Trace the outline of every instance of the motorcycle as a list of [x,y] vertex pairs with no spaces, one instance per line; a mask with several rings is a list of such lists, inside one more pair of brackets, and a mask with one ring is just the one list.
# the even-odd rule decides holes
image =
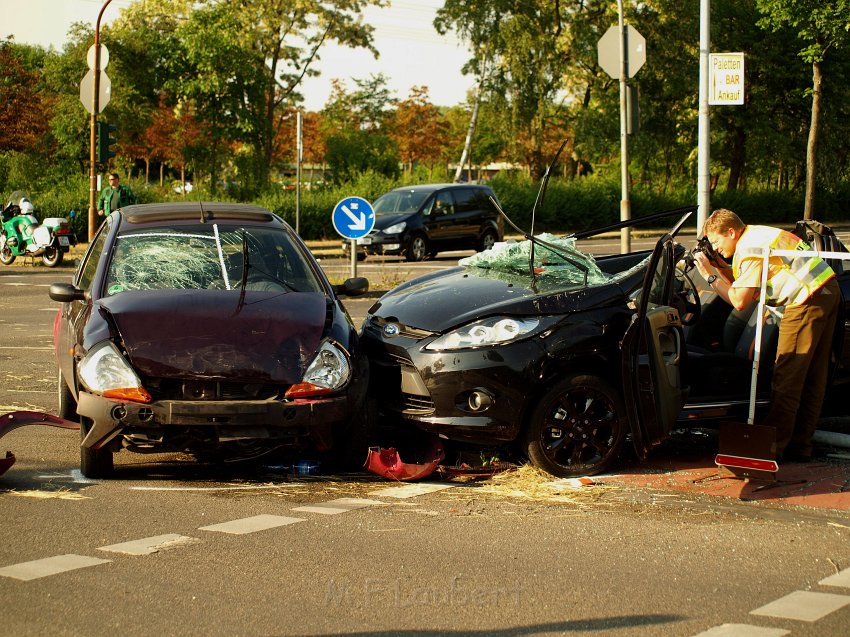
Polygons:
[[2,210],[2,231],[0,231],[0,263],[7,265],[13,263],[16,257],[41,257],[45,267],[55,267],[60,265],[72,245],[76,245],[77,239],[68,219],[57,217],[46,218],[40,224],[34,214],[34,207],[27,194],[22,191],[16,191],[11,194],[8,202]]

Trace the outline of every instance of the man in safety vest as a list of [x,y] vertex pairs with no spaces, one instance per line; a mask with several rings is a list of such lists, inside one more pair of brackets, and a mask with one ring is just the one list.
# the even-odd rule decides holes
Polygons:
[[[833,332],[840,300],[840,290],[834,272],[824,260],[815,256],[771,256],[769,260],[765,303],[770,306],[785,306],[780,324],[776,362],[773,375],[771,405],[765,423],[777,428],[777,456],[782,459],[806,462],[812,457],[811,439],[816,429],[826,388]],[[705,221],[703,232],[716,252],[726,259],[733,258],[731,276],[728,267],[717,267],[700,251],[694,256],[699,270],[714,291],[740,311],[758,298],[762,285],[763,249],[810,251],[809,246],[793,233],[767,226],[746,225],[734,212],[719,208]]]

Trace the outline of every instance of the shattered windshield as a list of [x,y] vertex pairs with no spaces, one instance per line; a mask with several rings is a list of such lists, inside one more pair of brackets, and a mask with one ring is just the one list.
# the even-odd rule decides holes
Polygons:
[[[558,248],[558,252],[538,243],[534,248],[534,270],[540,283],[548,283],[554,286],[566,284],[585,284],[585,272],[578,264],[587,270],[587,284],[592,285],[610,282],[611,276],[600,270],[592,256],[585,254],[578,250],[575,238],[564,238],[544,233],[536,236]],[[458,265],[485,269],[495,272],[512,275],[528,275],[531,240],[497,243],[490,249],[460,260]]]
[[373,209],[376,215],[395,214],[417,211],[428,196],[432,193],[428,191],[392,191],[381,196],[374,202]]
[[107,277],[107,295],[111,296],[128,290],[182,289],[240,289],[244,281],[245,289],[276,292],[322,292],[323,288],[301,253],[279,229],[213,224],[198,224],[190,226],[162,227],[122,233],[116,239]]

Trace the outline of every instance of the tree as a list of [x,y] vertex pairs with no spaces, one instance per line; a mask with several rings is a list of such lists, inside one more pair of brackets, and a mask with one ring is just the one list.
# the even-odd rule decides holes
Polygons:
[[821,116],[824,75],[824,64],[830,52],[846,46],[850,40],[848,17],[850,13],[850,0],[757,0],[759,9],[766,15],[758,24],[775,31],[787,26],[797,31],[797,35],[805,45],[798,55],[812,67],[812,101],[806,157],[806,189],[804,209],[804,219],[813,219],[817,161],[817,150]]
[[447,142],[446,136],[448,127],[438,108],[429,101],[427,86],[412,87],[408,99],[398,102],[390,125],[392,138],[397,144],[406,173],[412,173],[415,162],[427,162],[432,172],[434,164],[442,158]]
[[[45,135],[49,129],[51,110],[55,97],[45,92],[40,69],[28,67],[25,59],[28,54],[27,47],[20,47],[9,41],[0,41],[0,103],[0,148],[7,150],[47,154],[43,145]],[[41,59],[30,63],[40,66],[44,55],[38,55]]]

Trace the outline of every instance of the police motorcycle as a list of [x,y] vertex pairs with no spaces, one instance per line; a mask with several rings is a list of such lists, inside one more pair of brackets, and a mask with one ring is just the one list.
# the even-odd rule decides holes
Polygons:
[[45,267],[55,267],[61,264],[65,254],[77,240],[68,218],[53,217],[44,219],[40,224],[34,213],[34,206],[25,192],[16,191],[11,194],[7,203],[2,209],[2,231],[0,231],[0,264],[9,265],[18,257],[41,257]]

